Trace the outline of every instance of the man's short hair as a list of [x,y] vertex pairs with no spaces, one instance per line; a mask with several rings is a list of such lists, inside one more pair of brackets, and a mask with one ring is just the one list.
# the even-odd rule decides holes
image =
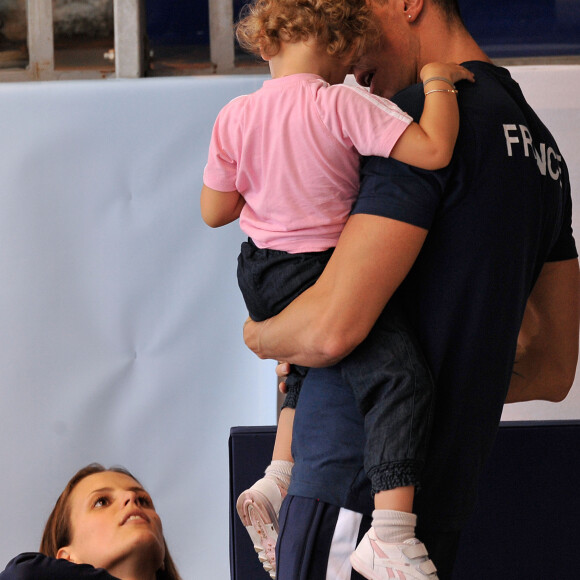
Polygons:
[[439,8],[449,21],[452,21],[458,19],[462,21],[458,0],[432,0],[433,4],[439,7]]

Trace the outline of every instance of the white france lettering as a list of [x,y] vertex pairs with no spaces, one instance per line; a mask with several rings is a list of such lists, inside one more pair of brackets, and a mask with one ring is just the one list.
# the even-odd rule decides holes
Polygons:
[[540,143],[540,153],[534,147],[534,154],[540,171],[543,176],[547,175],[546,174],[546,167],[547,163],[546,154],[546,147],[544,143]]
[[516,124],[505,124],[503,125],[507,148],[508,156],[513,156],[512,148],[512,144],[519,143],[519,138],[516,136],[510,136],[510,131],[516,131],[517,129]]
[[[516,152],[526,157],[530,157],[530,150],[536,162],[539,172],[544,176],[548,175],[555,181],[559,180],[561,176],[561,167],[562,157],[554,150],[552,146],[547,146],[546,143],[540,143],[538,148],[535,147],[531,133],[527,126],[520,124],[503,124],[503,128],[508,157],[513,157]],[[521,150],[514,146],[521,143],[522,148]]]
[[522,137],[524,149],[524,153],[527,158],[530,154],[530,149],[531,147],[533,152],[533,141],[530,133],[528,128],[523,125],[519,125],[520,130]]
[[[561,155],[557,154],[550,146],[548,149],[548,170],[550,175],[554,180],[558,180],[560,175],[560,163],[562,159]],[[552,159],[556,159],[555,169],[553,168],[552,163]]]

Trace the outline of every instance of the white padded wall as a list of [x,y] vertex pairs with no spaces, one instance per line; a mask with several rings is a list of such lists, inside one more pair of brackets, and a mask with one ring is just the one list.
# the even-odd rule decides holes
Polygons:
[[185,578],[228,578],[228,434],[231,425],[276,423],[276,387],[272,364],[257,359],[243,345],[241,328],[246,314],[235,280],[236,258],[242,236],[236,224],[215,231],[203,225],[199,213],[199,194],[211,128],[220,107],[242,91],[254,90],[261,82],[260,78],[122,81],[0,85],[2,124],[0,167],[0,454],[0,568],[17,552],[37,549],[42,526],[61,488],[78,468],[92,461],[126,465],[151,490],[165,524],[168,543]]
[[[17,552],[37,549],[44,522],[65,482],[78,468],[92,461],[126,465],[151,490],[164,521],[167,540],[184,578],[228,578],[228,435],[230,426],[275,423],[276,395],[273,363],[258,360],[244,348],[240,331],[246,314],[235,280],[236,257],[242,236],[236,223],[214,231],[202,224],[197,205],[211,128],[219,109],[234,96],[256,90],[265,78],[237,76],[124,81],[0,84],[0,109],[2,117],[0,168],[0,490],[0,568]],[[559,141],[571,171],[573,184],[580,184],[580,149],[578,145],[580,67],[517,67],[512,71]],[[577,387],[564,404],[512,405],[505,413],[507,419],[580,418],[580,398]]]

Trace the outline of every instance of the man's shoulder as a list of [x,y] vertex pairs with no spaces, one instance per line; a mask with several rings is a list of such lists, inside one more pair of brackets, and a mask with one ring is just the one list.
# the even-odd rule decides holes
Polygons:
[[[480,61],[470,61],[461,64],[475,74],[476,81],[473,85],[467,81],[462,81],[459,87],[460,93],[464,88],[469,88],[471,94],[479,93],[479,91],[492,92],[499,89],[503,86],[509,85],[517,87],[517,83],[513,81],[508,70],[488,62]],[[423,111],[425,97],[423,83],[416,83],[402,90],[391,98],[392,101],[418,121]],[[460,106],[463,104],[460,99]]]
[[404,89],[392,97],[392,101],[403,110],[409,114],[416,122],[418,122],[423,111],[424,101],[424,95],[423,86],[420,82]]

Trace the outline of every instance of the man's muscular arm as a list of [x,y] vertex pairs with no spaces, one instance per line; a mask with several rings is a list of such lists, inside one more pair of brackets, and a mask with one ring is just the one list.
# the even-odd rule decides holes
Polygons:
[[548,262],[544,266],[529,298],[518,340],[518,345],[512,378],[506,400],[507,403],[541,400],[556,402],[562,401],[567,395],[574,380],[578,354],[580,307],[580,278],[578,261],[576,259],[557,262]]
[[249,320],[244,327],[244,339],[248,347],[262,358],[277,359],[312,367],[321,367],[333,364],[345,357],[364,340],[388,301],[412,266],[426,237],[427,230],[405,223],[387,218],[363,214],[357,214],[350,217],[340,237],[337,247],[319,280],[276,316],[260,323]]

